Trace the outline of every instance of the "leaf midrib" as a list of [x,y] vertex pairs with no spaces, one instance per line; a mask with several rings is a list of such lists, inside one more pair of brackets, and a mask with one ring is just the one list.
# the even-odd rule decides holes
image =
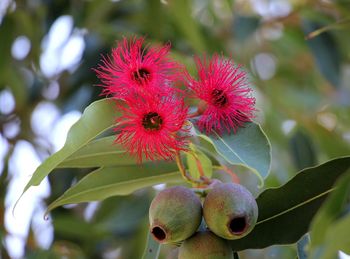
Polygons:
[[257,225],[258,225],[274,219],[283,215],[298,208],[303,206],[308,203],[310,203],[315,200],[325,195],[326,195],[334,190],[336,188],[332,188],[315,196],[309,199],[305,200],[305,201],[287,209],[270,217],[257,222],[256,226]]
[[[243,159],[228,145],[220,136],[215,130],[214,132],[215,134],[226,147],[243,163],[247,165],[249,164]],[[221,153],[219,150],[217,151]]]
[[[81,195],[83,195],[90,192],[94,192],[100,190],[100,189],[109,188],[113,186],[117,186],[121,184],[124,184],[129,183],[127,184],[133,183],[144,180],[144,179],[148,179],[150,180],[164,177],[164,175],[168,176],[166,177],[172,176],[176,174],[178,174],[178,172],[171,172],[171,173],[162,175],[150,176],[143,178],[136,179],[125,181],[109,184],[92,188],[85,191],[80,192],[76,194],[72,195],[69,196],[69,199],[62,197],[62,199],[59,199],[51,205],[58,204],[58,202],[71,199]],[[48,207],[54,208],[57,206],[55,206],[51,207],[51,206]],[[49,208],[48,208],[48,210],[52,210]]]
[[64,162],[68,162],[73,161],[79,159],[93,157],[97,157],[105,155],[111,155],[124,154],[127,152],[125,151],[109,151],[107,152],[100,152],[89,154],[81,155],[77,155],[63,161]]

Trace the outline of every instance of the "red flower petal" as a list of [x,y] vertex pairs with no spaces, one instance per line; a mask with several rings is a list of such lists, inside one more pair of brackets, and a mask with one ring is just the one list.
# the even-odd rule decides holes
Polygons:
[[201,61],[198,57],[195,60],[198,72],[198,81],[186,73],[189,88],[193,91],[194,96],[205,102],[205,109],[199,119],[198,124],[199,129],[209,134],[215,131],[221,134],[225,129],[229,134],[231,131],[235,132],[237,128],[243,126],[245,122],[251,121],[254,116],[255,106],[255,98],[251,96],[251,90],[248,85],[247,73],[238,66],[233,63],[233,61],[227,59],[222,56],[214,55],[210,61],[205,56]]
[[128,39],[124,38],[123,41],[119,42],[116,48],[112,50],[112,56],[107,56],[102,58],[101,63],[95,71],[102,83],[101,85],[104,89],[102,94],[120,99],[122,99],[133,91],[139,92],[140,91],[148,92],[167,93],[171,87],[172,83],[180,78],[180,65],[172,60],[169,56],[170,44],[160,47],[147,46],[143,47],[144,42],[144,38],[136,38]]
[[143,94],[128,95],[125,99],[127,106],[120,107],[123,114],[117,121],[118,125],[115,130],[120,132],[116,139],[116,142],[122,144],[131,155],[136,155],[139,161],[142,162],[143,154],[146,159],[154,160],[163,159],[169,160],[174,158],[175,154],[181,150],[187,150],[187,136],[188,130],[185,126],[185,122],[187,118],[187,107],[185,107],[183,100],[178,99],[173,96],[167,96]]

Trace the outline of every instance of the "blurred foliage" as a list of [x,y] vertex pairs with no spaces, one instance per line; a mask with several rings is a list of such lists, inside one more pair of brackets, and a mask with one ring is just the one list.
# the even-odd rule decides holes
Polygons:
[[342,229],[349,229],[350,225],[349,207],[350,187],[350,170],[338,180],[337,188],[329,197],[313,221],[310,233],[311,238],[310,253],[310,258],[333,258],[339,250],[349,253],[350,251],[350,241],[343,233]]
[[[302,0],[279,1],[286,5],[276,5],[275,1],[216,0],[212,1],[166,0],[124,0],[118,1],[96,0],[20,0],[0,2],[0,94],[9,89],[15,100],[15,108],[8,113],[0,113],[0,134],[10,145],[3,159],[3,166],[0,178],[0,258],[9,258],[3,239],[8,233],[4,226],[5,197],[11,179],[8,169],[13,150],[19,140],[25,140],[32,144],[40,157],[44,158],[53,152],[49,140],[40,138],[32,129],[31,120],[34,109],[44,101],[53,103],[64,114],[72,110],[81,110],[99,97],[100,89],[93,85],[99,82],[90,68],[96,67],[102,54],[107,54],[115,45],[115,41],[130,35],[146,35],[148,40],[161,43],[171,41],[174,58],[193,68],[192,57],[196,54],[219,52],[231,57],[251,72],[259,110],[256,120],[260,123],[272,142],[272,169],[265,187],[277,186],[287,181],[299,169],[350,153],[350,2],[345,0],[330,1]],[[54,229],[54,241],[49,251],[42,250],[36,242],[31,229],[26,242],[26,258],[140,258],[146,242],[148,205],[155,192],[151,189],[146,189],[129,196],[111,198],[99,203],[90,221],[84,220],[84,213],[90,205],[84,204],[69,208],[58,208],[51,213]],[[70,36],[77,34],[83,36],[85,47],[81,60],[74,67],[46,76],[40,61],[47,47],[44,43],[53,23],[63,15],[70,15],[74,22],[74,29],[70,31]],[[68,188],[76,177],[81,178],[87,171],[61,169],[48,177],[51,184],[51,194],[46,203],[52,202]],[[261,250],[250,250],[240,253],[240,258],[296,258],[295,246],[281,247],[276,246]],[[10,50],[18,36],[28,37],[31,49],[24,59],[16,59]],[[53,83],[60,85],[58,97],[48,98],[46,93]],[[18,134],[10,134],[8,128],[13,124],[21,126]],[[161,258],[165,258],[167,247],[162,247]]]

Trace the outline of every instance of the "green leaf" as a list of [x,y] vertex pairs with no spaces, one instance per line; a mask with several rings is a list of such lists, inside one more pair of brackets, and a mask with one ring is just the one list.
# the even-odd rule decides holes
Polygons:
[[153,238],[150,232],[149,232],[147,240],[147,242],[144,253],[142,259],[157,259],[159,255],[161,245],[156,241]]
[[257,30],[259,26],[260,20],[257,16],[251,16],[241,15],[237,12],[234,16],[233,30],[236,39],[243,42],[244,41],[248,39]]
[[[53,223],[55,230],[55,234],[62,236],[67,236],[81,240],[91,241],[103,237],[104,233],[101,231],[94,225],[80,218],[64,215],[59,215],[54,217]],[[87,232],[91,235],[86,235]]]
[[328,31],[335,30],[348,29],[349,27],[350,19],[348,18],[343,18],[345,19],[341,19],[336,22],[333,23],[317,29],[318,30],[313,31],[306,36],[305,38],[309,40],[310,39],[317,37],[321,34]]
[[336,180],[350,169],[350,157],[342,157],[327,162],[316,167],[308,168],[301,171],[297,175],[284,185],[278,188],[273,188],[265,190],[257,199],[259,210],[259,215],[257,224],[251,233],[239,240],[231,241],[232,248],[236,251],[247,249],[264,248],[268,246],[279,244],[289,244],[297,242],[308,230],[312,219],[329,193],[333,191],[333,186]]
[[[350,242],[348,237],[350,226],[350,216],[344,216],[344,211],[348,210],[350,193],[350,170],[348,170],[347,174],[340,178],[337,182],[335,186],[337,189],[330,196],[317,214],[312,223],[311,230],[310,258],[334,258],[339,250],[349,252]],[[334,232],[336,228],[338,232]],[[322,251],[321,255],[318,251]]]
[[294,164],[297,170],[300,170],[307,167],[313,166],[317,164],[317,161],[315,149],[314,145],[311,139],[307,134],[300,130],[298,130],[292,135],[290,140],[289,141],[289,146],[290,152],[294,162]]
[[186,153],[186,159],[189,173],[193,178],[198,179],[200,178],[201,174],[199,170],[202,170],[204,175],[209,178],[211,178],[213,170],[212,163],[210,159],[201,151],[197,149],[195,145],[191,144],[190,145],[190,151]]
[[95,140],[91,142],[85,146],[63,161],[58,167],[63,168],[80,168],[103,167],[133,165],[137,163],[136,159],[130,156],[122,146],[115,143],[114,144],[115,136],[110,136]]
[[[122,233],[126,235],[131,235],[135,233],[141,225],[144,227],[144,221],[147,221],[148,217],[148,213],[150,204],[155,193],[151,190],[145,190],[139,193],[142,195],[115,196],[107,199],[100,203],[99,212],[102,206],[104,211],[98,215],[94,214],[94,221],[98,229],[106,233]],[[98,222],[96,216],[101,217]],[[103,212],[105,217],[101,220]],[[148,223],[146,227],[148,231]]]
[[166,162],[156,162],[158,163],[149,162],[140,165],[117,167],[107,167],[98,169],[84,177],[75,185],[69,189],[60,197],[48,206],[48,212],[59,206],[71,203],[77,203],[101,200],[117,195],[127,195],[141,188],[163,183],[180,181],[182,179],[181,175],[178,171],[177,167],[174,163]]
[[[340,79],[341,57],[337,43],[334,37],[330,32],[326,31],[318,36],[308,40],[307,43],[311,50],[314,56],[317,65],[320,71],[327,80],[336,88],[340,88]],[[305,19],[304,18],[303,24],[303,28],[306,35],[308,35],[313,32],[323,27],[325,25]]]
[[298,259],[306,259],[308,258],[307,253],[307,249],[309,245],[310,241],[310,236],[307,232],[297,243],[297,253]]
[[47,158],[36,170],[24,189],[22,195],[32,186],[36,186],[40,184],[43,179],[64,160],[104,131],[114,126],[115,124],[115,118],[117,115],[114,104],[111,99],[102,99],[91,104],[85,109],[81,117],[71,128],[68,133],[66,141],[62,149]]
[[193,19],[192,14],[192,1],[186,0],[179,0],[175,1],[169,1],[169,8],[170,16],[174,21],[179,30],[192,46],[194,50],[199,52],[203,52],[207,49],[206,47],[205,38],[200,31],[199,26],[195,19]]
[[312,246],[314,246],[322,243],[326,235],[327,231],[327,227],[330,227],[336,221],[343,210],[347,202],[350,192],[350,169],[349,173],[343,177],[339,179],[335,187],[337,187],[336,191],[329,197],[324,205],[315,218],[312,224],[311,239],[312,237]]
[[331,228],[328,229],[327,235],[325,241],[325,245],[321,251],[321,253],[317,253],[316,256],[310,256],[311,259],[330,259],[337,258],[338,252],[340,250],[348,254],[350,253],[350,241],[349,237],[350,221],[350,214],[348,216],[334,223]]
[[227,162],[233,165],[240,165],[246,167],[254,172],[259,178],[263,186],[263,179],[268,175],[270,168],[271,156],[269,140],[259,125],[254,123],[246,123],[245,127],[239,128],[235,134],[227,134],[220,135],[216,132],[212,135],[208,136],[201,134],[197,135],[213,145],[217,153],[223,157]]

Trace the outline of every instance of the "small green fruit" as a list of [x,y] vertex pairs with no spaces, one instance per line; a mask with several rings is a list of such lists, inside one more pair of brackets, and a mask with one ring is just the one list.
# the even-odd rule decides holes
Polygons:
[[150,206],[149,212],[150,230],[155,240],[161,243],[169,243],[178,242],[186,239],[196,232],[201,222],[202,216],[202,210],[201,201],[193,191],[187,188],[180,186],[175,186],[161,191],[153,200]]
[[178,246],[177,248],[172,249],[166,257],[166,259],[178,259],[179,250]]
[[215,186],[207,195],[204,201],[203,208],[203,213],[205,221],[209,229],[217,235],[223,238],[232,240],[241,238],[249,233],[254,227],[257,221],[258,211],[257,203],[251,193],[246,188],[241,185],[233,183],[224,183]]
[[188,239],[184,241],[180,247],[178,259],[233,259],[233,253],[227,241],[217,236],[209,231],[205,231],[201,232],[198,232],[194,235]]

